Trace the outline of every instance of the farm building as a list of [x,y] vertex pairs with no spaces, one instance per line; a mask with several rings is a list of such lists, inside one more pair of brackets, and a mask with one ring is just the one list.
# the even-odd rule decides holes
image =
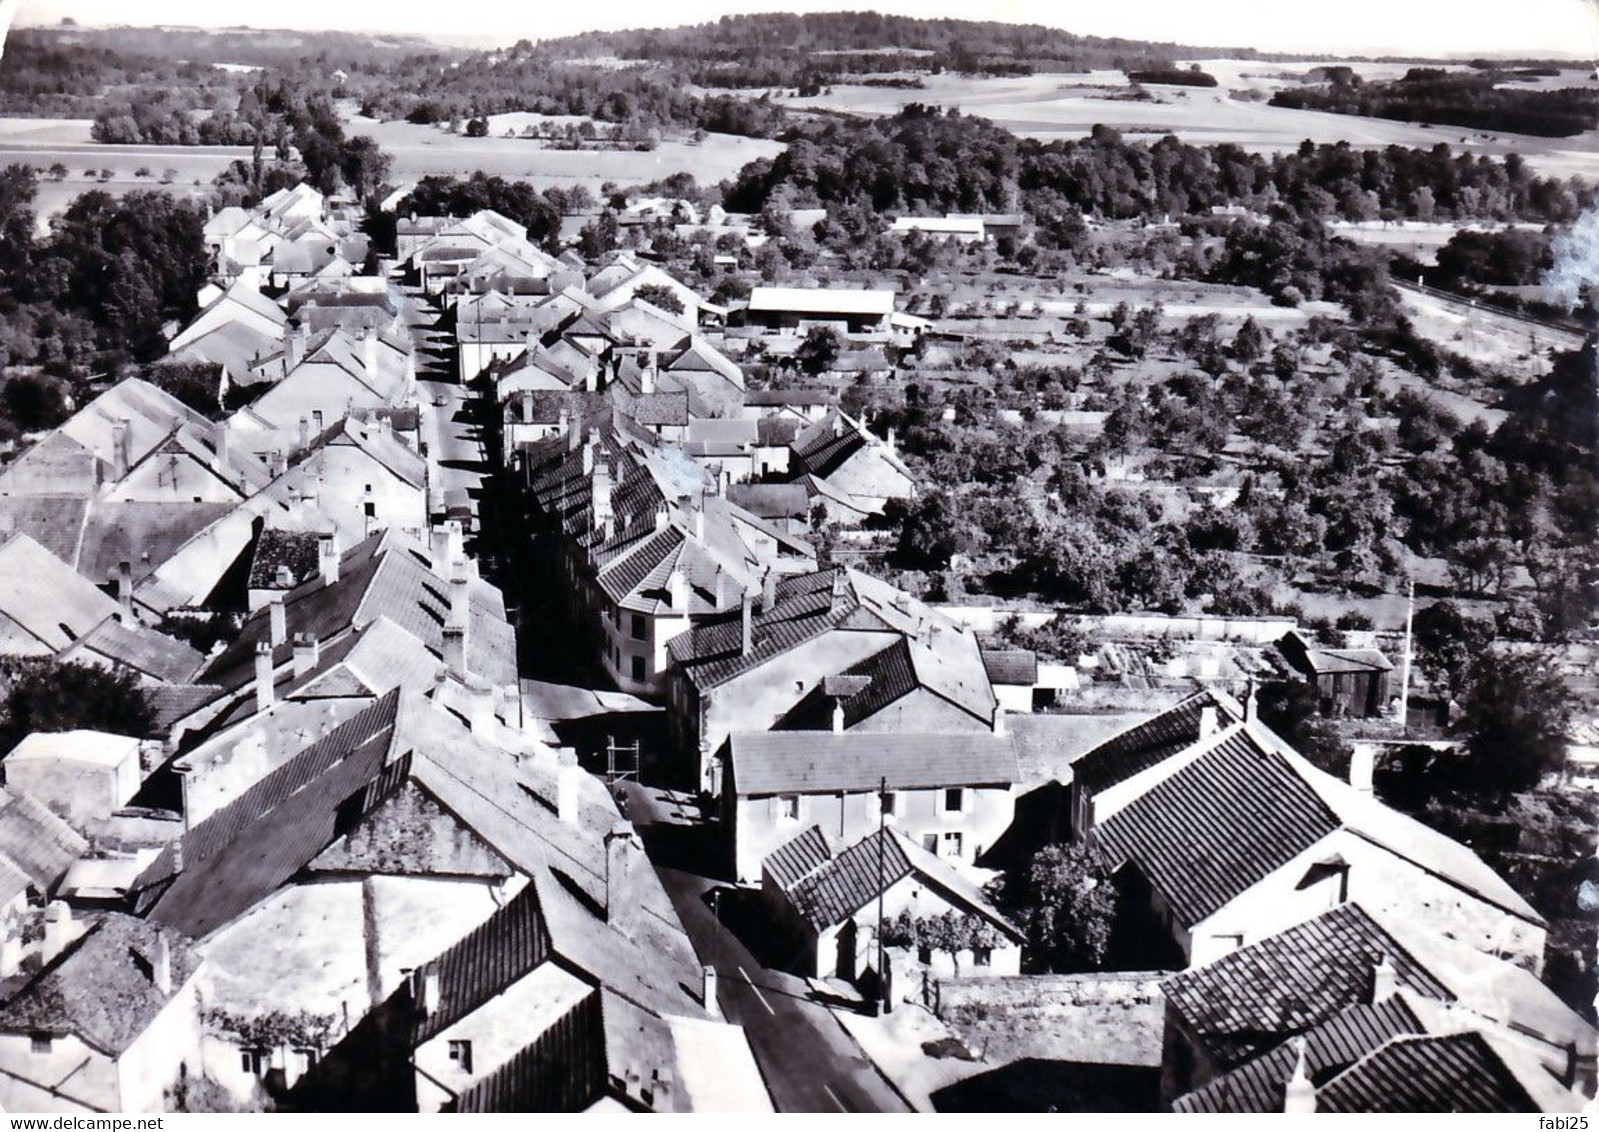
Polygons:
[[1377,649],[1327,649],[1316,646],[1297,631],[1289,631],[1276,645],[1288,664],[1306,680],[1317,687],[1319,712],[1326,716],[1351,716],[1369,718],[1382,715],[1389,699],[1390,662]]
[[844,323],[851,333],[888,330],[890,319],[894,311],[894,292],[886,290],[869,290],[756,287],[751,293],[746,312],[747,324],[773,330],[794,329],[808,323]]

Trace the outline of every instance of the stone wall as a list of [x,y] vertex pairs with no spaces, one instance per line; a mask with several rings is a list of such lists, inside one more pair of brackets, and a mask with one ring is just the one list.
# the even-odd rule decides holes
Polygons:
[[1165,1002],[1160,983],[1166,972],[1111,972],[1107,973],[940,980],[933,988],[935,1002],[929,1003],[970,1049],[992,1062],[1003,1063],[1022,1058],[1153,1067],[1161,1062]]

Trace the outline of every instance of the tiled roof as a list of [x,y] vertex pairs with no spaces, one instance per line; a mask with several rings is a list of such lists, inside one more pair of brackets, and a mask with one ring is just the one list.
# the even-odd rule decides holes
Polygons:
[[[1397,1035],[1425,1033],[1423,1025],[1409,1005],[1408,992],[1400,992],[1379,1005],[1357,1002],[1306,1031],[1306,1062],[1311,1081],[1320,1083],[1335,1075]],[[1177,1112],[1283,1112],[1286,1083],[1294,1070],[1297,1054],[1290,1043],[1285,1043],[1177,1099],[1172,1106]]]
[[151,919],[177,927],[193,938],[201,938],[258,903],[312,860],[334,836],[340,805],[365,788],[383,766],[390,751],[396,722],[399,693],[392,693],[319,740],[183,836],[181,872],[169,844],[134,884]]
[[1539,1112],[1537,1104],[1481,1033],[1469,1032],[1445,1036],[1407,1037],[1394,1040],[1317,1090],[1317,1111],[1350,1113]]
[[1182,925],[1193,926],[1337,829],[1342,823],[1281,753],[1262,744],[1246,731],[1238,731],[1174,774],[1149,789],[1092,831],[1092,838],[1117,868],[1130,861],[1162,895]]
[[25,534],[16,534],[0,548],[0,617],[16,626],[3,636],[11,638],[6,651],[41,654],[57,652],[119,612],[118,604]]
[[43,893],[49,892],[66,871],[88,848],[88,843],[59,817],[30,795],[0,791],[0,859],[16,867],[36,889]]
[[767,855],[762,866],[764,872],[769,874],[779,887],[786,890],[829,860],[832,851],[818,825],[813,825]]
[[729,486],[728,495],[731,502],[764,519],[807,519],[809,511],[809,497],[803,486],[794,484],[735,484]]
[[879,893],[911,873],[912,865],[900,838],[887,831],[875,833],[849,847],[796,882],[786,890],[789,900],[810,925],[819,932],[841,923],[872,902]]
[[536,889],[530,883],[507,904],[437,958],[421,967],[418,978],[436,975],[439,981],[439,1004],[432,1014],[418,1013],[412,1035],[413,1048],[462,1019],[541,965],[551,954],[549,933],[542,917]]
[[219,685],[188,684],[157,685],[146,692],[154,715],[151,731],[157,735],[163,735],[173,726],[200,708],[219,698],[224,692]]
[[1093,794],[1126,780],[1197,743],[1202,709],[1208,706],[1216,709],[1218,727],[1224,727],[1238,721],[1242,713],[1232,698],[1207,691],[1197,693],[1151,719],[1121,733],[1078,758],[1073,764],[1074,782]]
[[584,1111],[607,1093],[606,1023],[602,1015],[601,995],[598,991],[588,994],[503,1065],[461,1092],[445,1109],[454,1112],[576,1113]]
[[[117,1058],[140,1037],[198,967],[200,959],[180,934],[130,916],[109,912],[0,1008],[0,1030],[12,1034],[40,1032],[57,1035],[75,1035],[103,1054]],[[170,961],[171,989],[164,992],[155,984],[153,963],[158,950],[157,933],[164,933]]]
[[1218,1069],[1230,1069],[1358,1003],[1370,1001],[1375,966],[1385,955],[1396,971],[1396,986],[1445,1002],[1455,996],[1404,947],[1357,904],[1347,902],[1315,918],[1233,952],[1206,965],[1177,974],[1163,982],[1167,1003],[1181,1016],[1188,1031],[1202,1043]]
[[735,732],[729,739],[729,763],[735,789],[743,796],[795,793],[871,791],[886,777],[888,789],[928,789],[948,786],[1009,785],[1017,779],[1015,752],[1007,739],[982,732],[937,734],[774,732]]
[[1032,687],[1038,681],[1038,668],[1037,653],[1027,649],[985,649],[981,650],[983,664],[992,683],[1015,686]]

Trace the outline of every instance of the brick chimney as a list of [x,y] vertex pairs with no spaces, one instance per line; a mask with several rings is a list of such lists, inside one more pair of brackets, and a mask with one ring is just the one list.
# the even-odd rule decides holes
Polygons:
[[442,657],[444,665],[451,671],[462,674],[466,673],[466,628],[462,625],[446,625],[442,632]]
[[302,633],[295,636],[293,647],[293,672],[296,677],[303,677],[315,669],[319,662],[319,639],[312,633]]
[[116,584],[117,598],[122,610],[122,619],[124,623],[131,624],[134,618],[133,603],[133,588],[131,564],[127,559],[118,563],[116,574]]
[[625,934],[630,934],[642,913],[642,890],[643,874],[648,868],[634,828],[627,821],[618,821],[605,838],[606,860],[606,920]]
[[47,965],[62,953],[71,940],[72,934],[72,915],[69,907],[64,901],[56,900],[48,904],[44,912],[43,936],[41,954],[41,962]]
[[1307,1064],[1307,1042],[1303,1036],[1296,1036],[1290,1043],[1295,1052],[1295,1066],[1286,1085],[1283,1114],[1295,1115],[1315,1113],[1317,1107],[1316,1090],[1309,1076]]
[[257,712],[264,712],[270,709],[275,701],[274,672],[272,648],[267,642],[263,641],[256,644],[254,667],[254,686]]
[[112,423],[112,441],[111,478],[113,482],[121,481],[128,473],[131,467],[131,443],[130,422],[126,420],[117,420]]
[[287,643],[286,608],[281,594],[274,594],[269,600],[268,606],[269,616],[269,639],[271,646],[275,648]]
[[318,541],[318,567],[320,576],[324,585],[334,585],[340,578],[340,557],[336,535],[331,534],[323,534]]

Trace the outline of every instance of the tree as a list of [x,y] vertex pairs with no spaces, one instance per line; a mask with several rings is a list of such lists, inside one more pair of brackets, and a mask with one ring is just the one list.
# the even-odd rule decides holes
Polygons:
[[69,414],[61,389],[56,383],[47,378],[30,374],[17,374],[9,379],[0,391],[0,399],[9,418],[23,432],[32,432],[55,427],[63,422]]
[[1504,803],[1512,792],[1535,788],[1544,774],[1559,769],[1564,762],[1574,704],[1572,694],[1548,658],[1538,654],[1513,654],[1498,648],[1481,654],[1472,670],[1458,727],[1465,735],[1464,786]]
[[359,200],[363,201],[376,194],[388,177],[392,162],[390,156],[382,150],[374,139],[368,136],[356,136],[345,141],[340,164],[340,171],[345,183],[354,190]]
[[473,138],[487,137],[489,127],[487,119],[483,117],[473,117],[466,123],[466,136]]
[[886,947],[912,947],[920,951],[949,953],[959,978],[959,953],[1000,946],[1002,940],[1000,932],[987,920],[977,915],[948,911],[936,916],[914,917],[907,910],[889,918],[882,926],[882,940]]
[[675,292],[663,284],[648,284],[637,287],[633,297],[674,314],[683,314],[685,309],[683,302]]
[[1105,961],[1117,908],[1116,890],[1106,863],[1096,848],[1071,842],[1046,845],[1034,855],[1025,873],[1008,875],[995,884],[994,897],[1024,928],[1034,960],[1052,969],[1065,971],[1098,969]]
[[1258,697],[1258,712],[1260,720],[1314,765],[1339,778],[1348,778],[1350,753],[1331,724],[1318,713],[1318,689],[1307,681],[1273,682],[1262,685]]
[[141,738],[150,737],[155,717],[146,693],[131,672],[71,663],[25,661],[12,681],[0,712],[0,749],[8,751],[30,733],[92,729]]
[[1495,636],[1495,627],[1485,620],[1466,613],[1455,602],[1438,601],[1416,612],[1413,625],[1417,665],[1430,682],[1450,700],[1458,700],[1463,696],[1476,659],[1489,649]]
[[842,343],[837,331],[828,326],[813,326],[795,350],[795,358],[804,372],[815,375],[831,369],[838,357]]

